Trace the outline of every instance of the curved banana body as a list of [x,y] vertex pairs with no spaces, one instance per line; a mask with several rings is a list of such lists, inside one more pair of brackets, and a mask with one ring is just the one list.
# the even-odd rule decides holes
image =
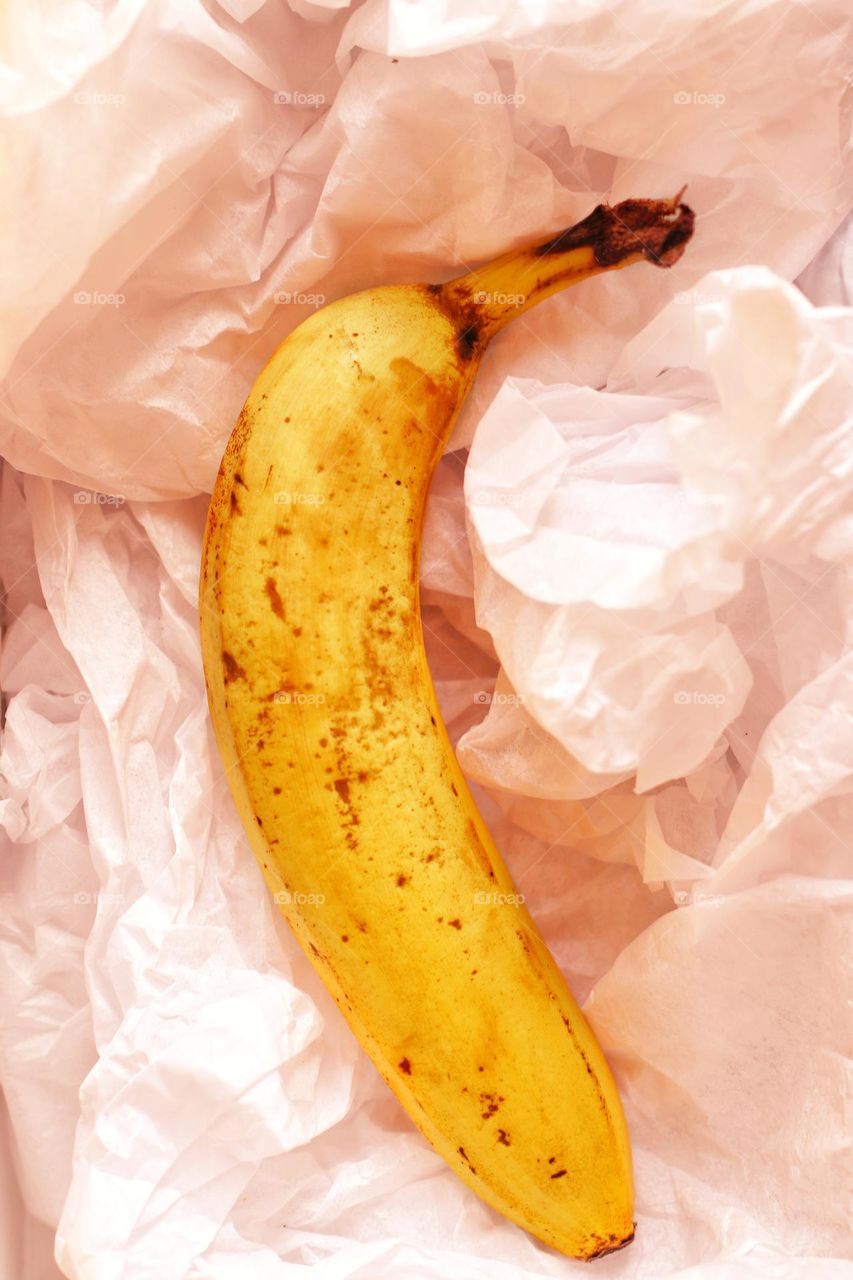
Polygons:
[[474,804],[442,723],[424,653],[418,602],[418,554],[429,481],[489,337],[514,315],[566,283],[643,256],[668,264],[664,233],[685,224],[689,211],[673,202],[648,202],[657,208],[655,246],[631,244],[612,264],[589,237],[514,254],[445,286],[388,286],[342,299],[311,316],[283,342],[256,381],[227,448],[211,504],[205,545],[201,601],[203,653],[212,717],[229,784],[253,849],[281,909],[363,1046],[418,1127],[463,1180],[494,1207],[548,1244],[575,1257],[591,1258],[633,1238],[630,1147],[617,1091],[602,1052],[524,906]]

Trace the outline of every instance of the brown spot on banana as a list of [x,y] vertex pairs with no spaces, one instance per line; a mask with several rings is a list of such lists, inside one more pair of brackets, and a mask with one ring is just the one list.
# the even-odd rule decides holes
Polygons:
[[246,680],[246,671],[236,660],[230,652],[222,650],[222,660],[224,671],[224,678],[227,683],[237,680]]
[[275,581],[272,577],[267,577],[265,585],[265,590],[273,613],[283,621],[285,620],[285,614],[283,601],[278,591]]

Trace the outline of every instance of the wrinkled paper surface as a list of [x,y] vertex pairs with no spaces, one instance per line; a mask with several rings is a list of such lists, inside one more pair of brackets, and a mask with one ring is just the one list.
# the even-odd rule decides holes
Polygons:
[[833,1280],[850,1274],[844,952],[849,953],[851,830],[850,356],[853,328],[844,5],[652,4],[312,2],[120,0],[107,11],[58,5],[49,16],[19,0],[8,5],[1,93],[6,162],[3,226],[0,563],[5,599],[0,678],[7,700],[2,745],[0,1280],[290,1280],[487,1280],[581,1275],[582,1266],[545,1249],[483,1205],[425,1144],[366,1059],[271,904],[233,812],[208,725],[195,616],[202,525],[218,459],[253,377],[283,337],[320,304],[378,282],[436,280],[585,215],[598,200],[687,191],[699,217],[694,242],[672,273],[644,267],[589,282],[528,314],[494,344],[434,479],[422,557],[423,629],[442,707],[481,808],[531,909],[610,1057],[623,1096],[635,1152],[637,1241],[595,1266],[613,1280]]

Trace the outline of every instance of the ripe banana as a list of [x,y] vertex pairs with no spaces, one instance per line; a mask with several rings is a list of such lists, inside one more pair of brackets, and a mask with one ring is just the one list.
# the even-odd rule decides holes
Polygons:
[[514,317],[565,286],[642,259],[667,267],[679,258],[693,231],[693,214],[678,195],[672,200],[633,200],[598,208],[578,225],[442,285],[385,286],[344,298],[315,313],[286,338],[259,375],[228,443],[210,506],[204,546],[200,611],[204,663],[213,723],[227,778],[250,842],[282,911],[361,1043],[416,1125],[459,1176],[489,1204],[550,1246],[585,1260],[621,1247],[633,1239],[631,1152],[618,1094],[602,1053],[526,909],[467,789],[441,718],[424,653],[418,598],[419,544],[429,482],[489,339]]

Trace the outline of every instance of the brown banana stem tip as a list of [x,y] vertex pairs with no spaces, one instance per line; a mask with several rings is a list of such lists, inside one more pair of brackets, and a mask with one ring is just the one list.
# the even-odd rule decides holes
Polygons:
[[684,187],[671,199],[628,199],[614,205],[600,204],[585,219],[534,248],[533,256],[544,257],[585,246],[592,248],[597,263],[603,267],[611,266],[633,254],[642,253],[647,260],[661,267],[669,268],[678,261],[693,234],[695,215],[690,207],[680,202]]

